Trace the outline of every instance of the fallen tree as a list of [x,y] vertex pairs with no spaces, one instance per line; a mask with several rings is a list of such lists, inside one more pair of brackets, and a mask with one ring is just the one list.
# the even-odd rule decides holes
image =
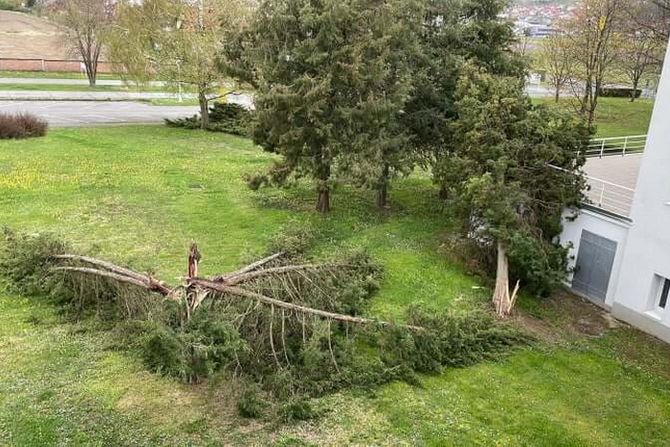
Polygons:
[[[206,298],[217,299],[230,295],[241,299],[255,301],[260,304],[331,320],[362,325],[375,324],[382,326],[398,326],[417,331],[425,329],[418,326],[406,325],[398,325],[388,322],[327,311],[277,299],[242,287],[246,284],[256,281],[270,279],[281,281],[285,275],[296,274],[306,278],[308,273],[320,272],[333,273],[337,270],[355,268],[355,265],[343,264],[293,264],[266,268],[269,263],[281,259],[285,253],[279,252],[227,274],[206,278],[198,278],[198,264],[201,258],[196,244],[192,243],[189,251],[187,273],[182,285],[171,286],[149,274],[142,274],[106,261],[86,256],[71,254],[55,254],[54,258],[68,264],[54,267],[54,271],[92,275],[110,279],[123,283],[127,283],[176,301],[183,303],[187,312],[185,317],[187,321]],[[285,292],[297,292],[294,285],[286,281],[282,282]]]
[[416,381],[416,372],[436,372],[447,366],[459,367],[495,358],[528,339],[513,326],[498,323],[489,311],[455,312],[437,312],[410,306],[401,322],[385,321],[367,315],[369,299],[377,292],[381,270],[365,253],[354,253],[317,264],[295,248],[296,237],[284,236],[284,244],[278,244],[274,253],[228,273],[206,276],[200,273],[201,255],[195,243],[190,248],[184,276],[179,283],[170,284],[151,272],[144,273],[103,259],[74,253],[68,245],[48,235],[29,235],[6,232],[4,242],[0,239],[0,275],[14,292],[42,297],[50,294],[80,318],[104,319],[111,322],[113,346],[138,353],[150,371],[175,377],[189,383],[198,382],[218,372],[227,372],[245,384],[239,403],[242,415],[276,414],[287,420],[307,417],[311,413],[305,399],[345,387],[371,387],[393,380]]

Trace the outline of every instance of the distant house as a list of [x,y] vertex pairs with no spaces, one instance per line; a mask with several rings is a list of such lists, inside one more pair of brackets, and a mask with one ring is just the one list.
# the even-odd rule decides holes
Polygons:
[[596,140],[591,146],[585,170],[589,177],[590,189],[587,194],[591,203],[585,206],[574,221],[566,219],[561,240],[563,244],[572,243],[575,271],[568,283],[573,291],[610,310],[614,316],[629,323],[670,343],[670,128],[667,124],[667,118],[670,113],[670,57],[666,57],[648,136],[633,136],[625,138]]
[[533,37],[544,37],[552,35],[556,32],[555,28],[549,25],[531,23],[526,26],[524,30],[524,34]]
[[514,23],[514,27],[515,33],[519,35],[523,35],[533,37],[545,37],[554,34],[556,30],[551,24],[540,21],[536,22],[532,21],[518,21]]

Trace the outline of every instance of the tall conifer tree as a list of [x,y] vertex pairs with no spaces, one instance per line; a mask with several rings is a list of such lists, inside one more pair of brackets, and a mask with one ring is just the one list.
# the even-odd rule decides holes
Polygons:
[[323,213],[330,211],[330,194],[337,174],[343,173],[357,182],[382,190],[380,204],[385,204],[385,189],[392,169],[400,169],[406,160],[400,153],[406,143],[405,129],[397,123],[412,83],[406,52],[416,39],[416,31],[406,32],[407,27],[420,25],[419,7],[411,0],[268,0],[260,4],[248,48],[254,71],[254,83],[257,87],[256,102],[259,122],[254,139],[267,150],[279,153],[283,157],[266,178],[269,183],[282,184],[295,177],[311,177],[315,182],[318,195],[316,209]]

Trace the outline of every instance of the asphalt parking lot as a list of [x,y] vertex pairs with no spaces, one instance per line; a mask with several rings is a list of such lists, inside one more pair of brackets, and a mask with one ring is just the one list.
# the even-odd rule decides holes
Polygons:
[[154,106],[144,103],[128,101],[108,102],[86,101],[0,101],[0,113],[6,113],[29,112],[46,119],[51,126],[60,127],[111,124],[146,123],[162,122],[166,117],[170,119],[192,115],[198,112],[198,106]]

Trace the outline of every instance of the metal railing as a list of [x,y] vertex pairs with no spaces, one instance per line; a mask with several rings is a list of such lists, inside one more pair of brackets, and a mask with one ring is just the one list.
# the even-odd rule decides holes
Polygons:
[[634,136],[599,138],[591,140],[585,155],[586,158],[601,158],[607,156],[624,156],[628,154],[640,153],[643,152],[646,144],[647,135],[634,135]]
[[590,176],[586,176],[588,185],[588,188],[585,194],[591,205],[617,215],[625,217],[630,217],[635,190],[630,188]]

